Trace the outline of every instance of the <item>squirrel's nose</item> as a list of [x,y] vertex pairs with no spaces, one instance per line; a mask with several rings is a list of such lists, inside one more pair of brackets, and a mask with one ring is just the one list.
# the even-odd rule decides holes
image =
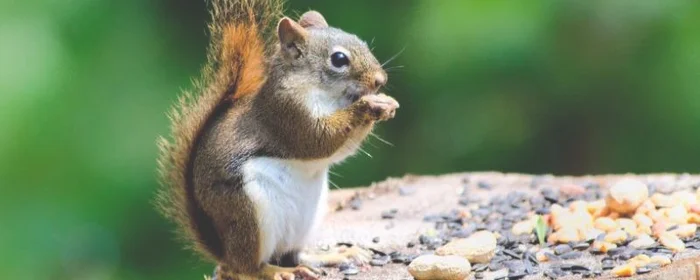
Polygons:
[[385,74],[381,72],[377,72],[374,76],[374,85],[375,89],[377,89],[386,84],[387,79],[386,74]]

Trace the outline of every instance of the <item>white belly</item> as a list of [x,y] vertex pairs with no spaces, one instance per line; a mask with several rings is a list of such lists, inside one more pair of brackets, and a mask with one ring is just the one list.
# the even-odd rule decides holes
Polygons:
[[244,189],[256,207],[258,223],[260,227],[261,262],[268,261],[274,254],[281,254],[293,249],[302,249],[308,240],[309,235],[320,222],[327,211],[328,171],[328,162],[289,160],[263,157],[251,158],[243,165]]

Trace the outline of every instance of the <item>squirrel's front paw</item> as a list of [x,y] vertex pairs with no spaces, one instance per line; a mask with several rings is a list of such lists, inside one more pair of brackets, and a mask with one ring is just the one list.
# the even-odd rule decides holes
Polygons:
[[359,101],[365,110],[365,111],[372,120],[384,121],[390,119],[394,117],[396,109],[399,108],[399,103],[393,98],[382,93],[374,95],[366,95],[362,97]]

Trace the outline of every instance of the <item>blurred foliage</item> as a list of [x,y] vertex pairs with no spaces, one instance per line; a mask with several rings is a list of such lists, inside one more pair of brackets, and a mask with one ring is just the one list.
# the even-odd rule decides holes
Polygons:
[[[361,154],[335,169],[334,182],[344,188],[407,173],[443,173],[460,171],[489,170],[565,174],[629,172],[697,172],[700,168],[700,5],[699,1],[604,1],[440,1],[418,0],[291,1],[291,11],[319,10],[334,24],[369,40],[382,62],[400,53],[389,65],[390,83],[387,92],[396,97],[402,105],[395,120],[382,125],[376,132],[394,146],[371,138],[365,148],[374,158]],[[197,279],[213,269],[173,242],[172,227],[154,212],[151,202],[155,188],[156,136],[168,132],[165,112],[182,88],[188,88],[205,59],[207,13],[201,0],[112,1],[102,0],[0,1],[0,249],[1,279]]]

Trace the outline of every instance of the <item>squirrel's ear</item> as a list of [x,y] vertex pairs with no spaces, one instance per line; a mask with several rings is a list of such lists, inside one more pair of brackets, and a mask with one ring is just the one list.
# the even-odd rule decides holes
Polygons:
[[281,50],[286,53],[292,57],[296,58],[301,55],[301,46],[305,43],[308,36],[308,32],[300,25],[288,17],[283,17],[280,21],[277,28],[278,36],[280,43]]
[[305,13],[304,13],[299,20],[299,23],[302,27],[307,28],[327,28],[328,24],[323,16],[319,12],[315,11],[309,11]]

